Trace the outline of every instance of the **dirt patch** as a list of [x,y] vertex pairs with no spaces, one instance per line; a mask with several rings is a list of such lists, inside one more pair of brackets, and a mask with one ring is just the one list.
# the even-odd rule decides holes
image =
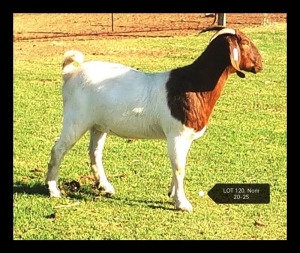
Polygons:
[[[38,56],[42,57],[47,55],[62,54],[64,48],[59,49],[63,41],[66,42],[75,42],[81,40],[114,39],[118,39],[136,37],[167,37],[198,34],[201,29],[212,25],[214,21],[214,17],[205,17],[205,13],[191,14],[127,14],[114,14],[110,13],[104,14],[55,14],[51,13],[39,14],[22,14],[18,13],[13,15],[14,28],[13,26],[14,48],[14,54],[15,58],[33,56]],[[228,13],[226,15],[227,26],[235,28],[240,28],[252,26],[259,26],[263,24],[269,24],[282,22],[286,22],[286,13],[279,14],[247,13],[234,14]]]
[[[86,37],[84,38],[104,36],[108,38],[129,37],[139,37],[144,36],[148,37],[167,36],[173,36],[193,34],[205,27],[209,26],[214,22],[214,17],[205,17],[203,12],[198,14],[14,14],[14,40],[52,39],[55,38],[76,40],[79,37]],[[255,14],[231,14],[226,14],[227,26],[238,28],[276,22],[286,22],[286,14],[265,14],[261,13]]]

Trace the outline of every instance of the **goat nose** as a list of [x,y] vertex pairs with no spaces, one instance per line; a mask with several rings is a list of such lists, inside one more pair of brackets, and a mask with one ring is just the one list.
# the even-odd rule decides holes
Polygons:
[[253,73],[256,73],[262,70],[263,68],[263,62],[261,57],[258,57],[256,60],[256,62],[253,67],[253,68],[255,72]]
[[263,69],[262,65],[256,65],[252,67],[251,72],[256,73],[257,73],[263,70]]

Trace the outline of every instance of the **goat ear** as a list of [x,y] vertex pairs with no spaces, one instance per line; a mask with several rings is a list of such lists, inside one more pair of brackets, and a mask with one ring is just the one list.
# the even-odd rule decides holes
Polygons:
[[239,67],[240,59],[240,49],[236,40],[237,39],[231,38],[229,40],[230,54],[230,58],[232,66],[236,69],[236,72],[239,77],[244,78],[245,76],[246,75],[242,72],[241,71]]

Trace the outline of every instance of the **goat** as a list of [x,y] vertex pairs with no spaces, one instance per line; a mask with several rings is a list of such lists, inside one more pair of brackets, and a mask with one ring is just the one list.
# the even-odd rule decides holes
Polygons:
[[[83,62],[83,54],[75,50],[71,50],[65,53],[62,66],[63,70],[63,85],[62,89],[63,101],[63,122],[61,135],[52,148],[50,160],[46,177],[46,183],[51,197],[60,197],[60,191],[57,185],[59,167],[64,156],[71,147],[89,130],[90,134],[89,153],[92,170],[99,188],[104,190],[106,194],[115,194],[114,188],[107,178],[102,163],[102,153],[106,137],[110,134],[129,139],[167,139],[167,149],[173,172],[172,178],[168,194],[173,199],[175,209],[185,211],[192,211],[193,207],[186,196],[184,187],[185,169],[187,155],[193,141],[202,136],[207,128],[209,118],[215,105],[230,74],[235,73],[244,79],[245,75],[242,71],[256,73],[262,70],[262,58],[254,44],[245,34],[238,30],[222,27],[208,29],[217,31],[204,51],[194,62],[189,65],[163,72],[147,73],[125,66],[121,64],[97,61]],[[73,66],[76,61],[79,66]]]

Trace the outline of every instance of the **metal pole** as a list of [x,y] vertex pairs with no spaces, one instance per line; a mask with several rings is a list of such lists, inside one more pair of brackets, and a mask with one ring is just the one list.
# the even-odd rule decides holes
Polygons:
[[111,21],[112,33],[114,30],[114,25],[113,20],[114,22],[113,13],[111,13]]
[[217,13],[218,19],[218,25],[221,26],[226,26],[226,13]]

